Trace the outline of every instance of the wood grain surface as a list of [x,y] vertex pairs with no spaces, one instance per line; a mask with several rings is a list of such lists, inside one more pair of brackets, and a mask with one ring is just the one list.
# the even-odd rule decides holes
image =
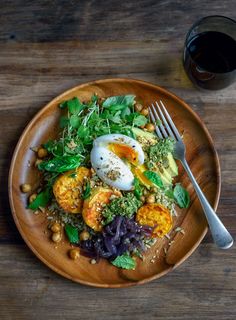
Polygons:
[[236,84],[217,92],[201,91],[193,87],[184,72],[181,62],[184,37],[191,24],[201,17],[210,14],[223,14],[235,19],[235,0],[173,1],[90,1],[7,1],[1,1],[0,20],[0,121],[1,126],[0,145],[0,300],[0,319],[43,319],[47,318],[70,319],[133,319],[135,314],[136,319],[214,319],[232,320],[236,318],[236,268],[235,264],[236,252],[234,247],[228,251],[219,251],[212,243],[211,236],[207,235],[197,251],[179,268],[163,278],[141,286],[127,289],[93,289],[73,283],[59,276],[48,269],[35,257],[25,245],[14,224],[8,203],[7,180],[9,166],[13,151],[21,132],[32,117],[40,108],[57,95],[71,87],[90,80],[111,77],[128,77],[150,81],[166,88],[180,96],[202,117],[213,138],[220,157],[222,173],[222,190],[218,213],[235,238],[236,234],[235,214],[236,210],[236,111]]

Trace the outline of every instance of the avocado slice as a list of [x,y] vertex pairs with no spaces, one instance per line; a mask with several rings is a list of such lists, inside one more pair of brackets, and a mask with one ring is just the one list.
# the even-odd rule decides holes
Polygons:
[[[160,176],[164,185],[168,186],[172,184],[172,178],[178,175],[178,167],[172,154],[170,152],[167,156],[168,161],[169,165],[168,168],[161,167],[161,171],[157,166],[155,170]],[[157,138],[156,134],[150,132],[144,131],[138,128],[134,127],[133,126],[132,130],[135,135],[138,136],[145,138],[149,140],[154,140],[155,142]]]
[[178,167],[174,158],[172,154],[170,152],[167,156],[168,161],[169,163],[169,167],[167,169],[171,176],[172,177],[174,177],[178,175]]
[[173,157],[173,156],[170,152],[167,157],[168,159],[169,164],[168,168],[160,167],[162,168],[156,167],[155,170],[160,176],[164,185],[167,186],[171,185],[173,177],[177,176],[178,174],[178,168],[174,158]]
[[153,134],[155,133],[145,131],[136,127],[133,127],[132,130],[135,135],[138,136],[151,140],[155,140],[154,139],[156,140],[157,138],[156,134]]
[[172,177],[170,173],[169,174],[168,169],[163,168],[161,171],[158,167],[157,170],[160,176],[162,181],[165,186],[168,186],[172,184]]

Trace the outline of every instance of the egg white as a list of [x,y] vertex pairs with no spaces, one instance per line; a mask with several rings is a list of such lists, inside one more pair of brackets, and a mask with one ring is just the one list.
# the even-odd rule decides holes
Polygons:
[[101,136],[94,140],[93,146],[95,147],[99,146],[100,147],[105,147],[109,145],[111,143],[120,144],[124,144],[129,146],[134,150],[136,151],[138,157],[137,158],[137,165],[142,165],[144,162],[144,153],[140,144],[134,139],[125,135],[121,134],[109,134]]
[[[126,191],[131,190],[133,185],[134,179],[134,175],[126,164],[116,155],[105,147],[103,146],[98,146],[99,144],[95,143],[90,155],[91,163],[99,178],[107,184],[117,189]],[[109,173],[116,171],[117,175],[116,179],[109,179]]]

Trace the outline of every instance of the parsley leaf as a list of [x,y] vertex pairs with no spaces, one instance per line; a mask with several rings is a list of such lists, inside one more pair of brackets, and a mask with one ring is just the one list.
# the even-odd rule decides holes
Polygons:
[[111,262],[114,266],[125,269],[130,270],[134,270],[136,266],[136,262],[132,257],[127,254],[122,254],[124,255],[118,256],[112,261]]
[[90,196],[91,192],[91,189],[90,184],[91,183],[87,182],[86,187],[83,193],[82,198],[82,199],[86,199]]
[[141,200],[140,199],[142,195],[142,189],[139,182],[138,178],[135,177],[134,180],[134,189],[135,187],[134,191],[134,195],[138,198],[137,199]]
[[67,103],[68,109],[71,114],[78,114],[84,107],[84,106],[77,97],[75,97],[72,99],[67,101]]
[[147,178],[153,183],[157,186],[161,188],[165,187],[164,186],[162,181],[160,175],[159,176],[156,172],[150,171],[146,171],[142,174],[144,174],[146,178]]
[[36,198],[33,202],[28,205],[28,208],[34,210],[38,209],[40,207],[46,207],[51,197],[51,192],[49,188],[46,188],[45,190],[38,194]]
[[182,208],[188,208],[190,204],[190,198],[189,194],[186,189],[181,186],[180,184],[176,184],[176,185],[173,192],[174,198],[181,209]]
[[69,224],[66,224],[65,227],[65,231],[70,243],[78,243],[79,241],[79,236],[78,229],[75,227]]

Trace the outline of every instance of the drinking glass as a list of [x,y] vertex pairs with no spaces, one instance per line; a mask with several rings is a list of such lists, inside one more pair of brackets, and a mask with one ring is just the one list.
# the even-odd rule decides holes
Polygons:
[[184,67],[187,74],[194,84],[201,88],[215,90],[224,88],[233,83],[236,77],[236,20],[222,16],[208,16],[199,20],[192,26],[187,35],[185,41],[183,61]]

